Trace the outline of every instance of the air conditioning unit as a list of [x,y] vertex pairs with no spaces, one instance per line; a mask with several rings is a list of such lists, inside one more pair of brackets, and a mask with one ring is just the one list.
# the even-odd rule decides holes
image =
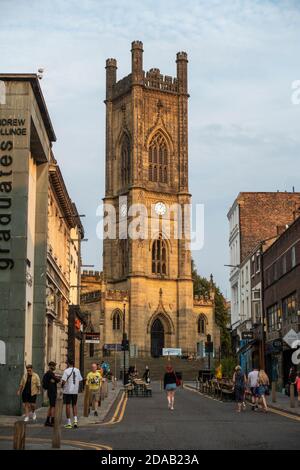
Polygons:
[[259,289],[253,289],[252,292],[252,300],[253,302],[260,301],[261,301],[261,290]]

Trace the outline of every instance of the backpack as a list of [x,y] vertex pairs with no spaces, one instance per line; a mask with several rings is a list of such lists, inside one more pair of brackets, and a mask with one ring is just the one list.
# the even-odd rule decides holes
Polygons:
[[48,390],[49,386],[49,382],[48,373],[45,373],[43,377],[42,382],[43,389]]

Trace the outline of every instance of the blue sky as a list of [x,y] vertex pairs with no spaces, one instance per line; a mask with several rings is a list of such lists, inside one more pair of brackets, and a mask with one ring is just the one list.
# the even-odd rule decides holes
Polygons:
[[105,59],[110,56],[118,59],[118,78],[130,73],[130,45],[132,40],[141,39],[144,44],[144,68],[158,67],[164,74],[175,75],[175,57],[177,51],[186,50],[189,56],[189,137],[190,187],[194,203],[205,203],[205,247],[193,255],[200,273],[207,276],[212,272],[225,293],[228,288],[228,268],[222,266],[228,262],[228,227],[226,214],[239,191],[268,191],[300,189],[299,153],[300,149],[300,107],[291,103],[291,85],[294,80],[300,80],[300,1],[198,0],[123,1],[89,0],[0,0],[0,14],[1,72],[36,72],[39,67],[44,67],[45,71],[42,86],[58,139],[53,150],[60,165],[71,196],[76,203],[80,212],[87,215],[83,220],[89,242],[83,244],[83,262],[101,268],[102,244],[96,237],[96,209],[104,193],[104,133]]

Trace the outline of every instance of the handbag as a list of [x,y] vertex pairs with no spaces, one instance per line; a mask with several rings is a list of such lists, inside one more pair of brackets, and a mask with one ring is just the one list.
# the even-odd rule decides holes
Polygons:
[[176,385],[178,388],[181,384],[181,381],[177,376],[175,372],[174,373],[176,381]]

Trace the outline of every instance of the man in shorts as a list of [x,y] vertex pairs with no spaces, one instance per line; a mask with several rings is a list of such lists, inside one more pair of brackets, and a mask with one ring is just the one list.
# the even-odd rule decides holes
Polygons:
[[86,380],[86,384],[89,388],[90,405],[94,411],[94,416],[98,416],[98,408],[100,400],[100,394],[102,378],[102,375],[98,369],[97,371],[97,365],[96,363],[92,363],[91,367],[91,371],[87,374]]
[[255,411],[258,407],[258,393],[257,395],[258,381],[259,372],[258,368],[254,368],[248,375],[248,385],[250,389],[251,393],[252,409],[252,411]]
[[56,364],[54,361],[50,361],[48,365],[49,369],[44,375],[42,381],[43,387],[47,392],[48,397],[49,401],[49,407],[46,419],[45,426],[54,426],[54,421],[55,407],[57,396],[57,384],[61,379],[55,375]]
[[[79,385],[83,379],[79,370],[74,365],[74,361],[70,359],[68,361],[68,366],[65,370],[62,377],[63,397],[64,403],[66,406],[66,415],[67,421],[65,427],[67,429],[78,428],[78,409],[77,405]],[[72,404],[73,417],[74,421],[72,427],[71,420],[71,406]]]

